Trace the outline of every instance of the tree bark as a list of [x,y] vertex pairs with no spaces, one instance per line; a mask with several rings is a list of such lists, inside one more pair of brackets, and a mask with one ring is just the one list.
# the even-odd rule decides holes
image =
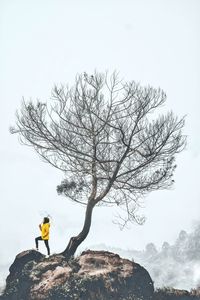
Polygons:
[[84,223],[82,231],[76,236],[75,237],[71,237],[67,247],[66,248],[61,254],[63,255],[68,259],[74,255],[79,245],[84,241],[88,234],[90,229],[91,225],[92,214],[94,206],[95,205],[93,201],[90,200],[88,203],[86,210]]

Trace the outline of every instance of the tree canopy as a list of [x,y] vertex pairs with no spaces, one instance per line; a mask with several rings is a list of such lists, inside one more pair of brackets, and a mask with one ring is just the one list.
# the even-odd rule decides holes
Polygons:
[[122,208],[126,214],[121,220],[124,225],[128,221],[141,223],[145,220],[137,215],[137,210],[141,197],[152,191],[171,188],[173,181],[173,175],[176,167],[175,160],[176,154],[182,151],[187,141],[181,130],[184,126],[184,118],[179,118],[171,112],[164,114],[155,114],[163,105],[166,100],[166,95],[160,88],[156,89],[149,86],[143,87],[133,81],[127,82],[119,79],[118,74],[114,72],[110,77],[107,73],[96,72],[92,75],[82,74],[77,76],[73,87],[63,86],[54,86],[50,103],[23,101],[21,109],[17,113],[16,126],[11,128],[11,133],[18,133],[22,143],[33,147],[44,160],[64,172],[65,178],[57,188],[58,193],[65,195],[74,202],[92,206],[99,205],[116,205]]

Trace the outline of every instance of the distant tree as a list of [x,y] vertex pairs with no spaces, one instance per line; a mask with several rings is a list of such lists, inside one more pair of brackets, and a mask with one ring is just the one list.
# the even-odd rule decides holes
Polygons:
[[200,225],[198,222],[195,226],[194,230],[189,236],[188,234],[188,239],[186,239],[185,246],[185,251],[187,255],[187,259],[189,260],[198,261],[200,260],[200,250],[199,252],[200,246]]
[[184,149],[185,139],[181,131],[184,125],[184,118],[179,119],[171,112],[165,115],[154,116],[153,112],[164,104],[166,100],[166,94],[160,89],[155,89],[151,87],[142,87],[134,82],[124,82],[118,79],[118,75],[114,73],[110,76],[96,72],[91,76],[85,73],[76,77],[75,84],[72,88],[65,86],[55,86],[52,92],[52,105],[40,102],[35,103],[23,101],[21,109],[16,115],[16,126],[11,128],[11,133],[18,133],[22,143],[33,147],[36,152],[47,162],[64,172],[65,178],[57,188],[58,194],[63,194],[73,201],[86,206],[85,220],[81,232],[76,236],[71,238],[63,253],[67,258],[74,254],[77,248],[87,236],[90,230],[93,208],[98,205],[118,206],[122,208],[126,216],[119,216],[120,224],[125,225],[128,221],[143,224],[144,218],[137,215],[137,209],[140,204],[140,198],[152,191],[169,188],[173,183],[172,177],[175,169],[175,155]]
[[158,252],[155,245],[153,244],[155,243],[148,243],[145,248],[145,249],[147,256],[151,256],[149,257],[154,256],[157,254],[158,254]]
[[172,248],[172,251],[171,256],[177,261],[183,263],[181,262],[186,262],[188,259],[188,250],[190,250],[191,244],[192,244],[189,238],[189,236],[186,231],[182,230],[181,230],[178,237],[175,242]]
[[179,234],[179,236],[177,240],[177,243],[185,242],[187,240],[188,236],[187,232],[183,230],[181,230]]
[[165,258],[167,254],[169,254],[171,248],[169,243],[165,241],[162,245],[162,252],[164,255]]

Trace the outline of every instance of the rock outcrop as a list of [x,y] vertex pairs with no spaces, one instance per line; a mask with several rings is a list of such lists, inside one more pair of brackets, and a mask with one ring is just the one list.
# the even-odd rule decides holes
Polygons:
[[182,290],[170,288],[162,288],[164,289],[159,289],[155,292],[154,299],[155,300],[200,300],[200,289],[191,290],[190,292],[186,290]]
[[126,300],[149,300],[153,299],[154,288],[153,283],[148,272],[143,267],[136,263],[129,260],[120,258],[120,256],[106,251],[93,251],[89,250],[84,252],[77,258],[66,261],[62,255],[53,255],[46,259],[41,253],[34,250],[29,250],[21,253],[16,256],[15,260],[9,269],[10,273],[6,281],[6,287],[4,293],[0,298],[3,300],[57,300],[61,299],[72,300]]

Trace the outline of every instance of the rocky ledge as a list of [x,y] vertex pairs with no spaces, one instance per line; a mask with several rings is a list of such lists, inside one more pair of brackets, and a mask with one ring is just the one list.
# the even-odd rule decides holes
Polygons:
[[10,273],[6,281],[6,287],[4,293],[0,298],[2,300],[37,300],[41,299],[50,300],[107,300],[148,300],[153,299],[154,289],[152,280],[149,274],[143,267],[136,263],[126,259],[120,258],[120,256],[106,251],[93,251],[89,250],[84,252],[78,257],[68,261],[61,255],[53,255],[46,259],[41,253],[34,250],[28,250],[17,255],[13,263],[9,269]]
[[160,289],[156,290],[155,294],[153,299],[156,300],[200,300],[200,290],[199,288],[191,290],[190,292],[186,290],[182,290],[171,288],[162,288],[164,289]]

